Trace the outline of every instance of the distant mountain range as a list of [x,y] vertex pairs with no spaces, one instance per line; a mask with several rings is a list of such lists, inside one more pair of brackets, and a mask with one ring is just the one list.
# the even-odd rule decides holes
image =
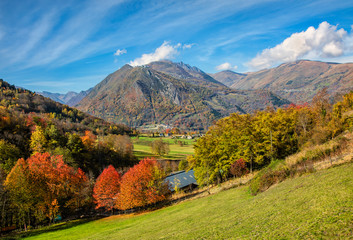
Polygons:
[[197,68],[183,63],[175,63],[168,61],[160,61],[139,67],[133,67],[126,65],[106,78],[92,89],[90,93],[77,105],[79,109],[112,122],[124,123],[130,126],[135,127],[143,125],[163,123],[185,129],[204,129],[213,124],[215,120],[227,116],[232,112],[248,113],[258,109],[263,109],[269,106],[276,108],[290,103],[289,101],[277,96],[266,90],[237,90],[231,89]]
[[36,92],[39,94],[45,97],[51,98],[53,100],[60,103],[65,104],[72,107],[79,103],[91,90],[92,88],[89,89],[85,91],[82,91],[79,93],[71,91],[65,94],[55,93],[53,93],[45,91],[41,92]]
[[302,60],[294,62],[283,64],[275,68],[262,70],[257,72],[253,72],[244,74],[240,74],[229,71],[225,71],[212,75],[215,79],[234,89],[243,89],[252,90],[259,89],[268,90],[294,103],[299,103],[310,102],[316,94],[319,91],[325,87],[327,87],[328,92],[332,98],[338,95],[346,93],[353,90],[353,63],[349,63],[341,64]]
[[204,129],[211,125],[215,120],[227,116],[233,112],[248,113],[258,110],[264,109],[269,106],[276,108],[292,103],[298,104],[311,101],[317,92],[327,87],[329,95],[333,98],[353,90],[353,63],[339,64],[304,60],[283,64],[275,68],[262,70],[257,72],[239,73],[227,70],[212,74],[208,74],[196,67],[191,66],[182,62],[176,63],[164,60],[150,63],[144,66],[134,67],[127,65],[106,77],[103,81],[91,89],[79,93],[70,92],[66,94],[52,94],[45,91],[41,94],[79,109],[112,122],[123,123],[133,127],[144,125],[163,123],[185,129]]

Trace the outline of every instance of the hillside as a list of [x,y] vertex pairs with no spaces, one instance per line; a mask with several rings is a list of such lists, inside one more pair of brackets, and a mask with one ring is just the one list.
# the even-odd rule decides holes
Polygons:
[[[4,111],[17,115],[37,114],[40,115],[53,114],[49,117],[62,121],[70,122],[65,125],[68,131],[71,127],[77,131],[91,130],[99,128],[105,129],[105,131],[109,131],[108,128],[112,129],[111,124],[103,120],[62,104],[61,104],[41,95],[35,93],[25,89],[18,88],[0,79],[0,105]],[[130,133],[130,129],[123,125],[116,125],[115,127],[118,134]]]
[[220,192],[220,193],[203,198],[185,202],[153,212],[138,215],[120,216],[114,216],[91,222],[75,222],[54,226],[53,231],[46,229],[30,233],[26,236],[33,236],[26,239],[176,239],[314,239],[349,239],[353,237],[353,202],[349,200],[353,198],[353,180],[352,176],[353,164],[349,163],[341,166],[319,171],[315,173],[297,178],[287,180],[256,196],[250,196],[247,186]]
[[237,73],[229,70],[225,70],[214,74],[210,74],[213,78],[227,86],[230,87],[241,79],[245,77],[247,75],[245,74]]
[[[162,61],[139,67],[124,66],[117,71],[111,74],[96,86],[92,90],[77,106],[81,110],[110,121],[118,123],[123,123],[134,127],[146,124],[162,123],[185,129],[204,129],[210,126],[213,121],[228,115],[233,112],[247,113],[270,106],[274,108],[291,103],[267,91],[261,90],[232,90],[201,71],[187,65],[175,64],[168,61]],[[161,69],[165,72],[161,72],[154,69]],[[178,76],[182,78],[176,78],[170,75]]]
[[[134,162],[129,162],[126,157],[121,157],[119,161],[117,156],[108,155],[109,150],[102,148],[96,151],[93,147],[86,150],[81,139],[81,138],[87,134],[95,140],[98,134],[102,137],[111,134],[130,134],[132,130],[124,125],[120,125],[109,123],[103,120],[57,102],[25,89],[18,88],[0,79],[0,176],[0,183],[5,175],[1,170],[6,169],[8,172],[16,162],[18,158],[27,158],[36,151],[47,152],[57,155],[64,155],[65,159],[73,165],[78,166],[85,170],[89,170],[98,175],[101,168],[110,163],[112,157],[114,157],[114,164],[125,166],[130,166]],[[103,149],[108,151],[103,154]],[[9,149],[13,149],[10,155]],[[105,154],[105,156],[98,156]]]
[[[292,102],[297,103],[310,102],[317,92],[327,86],[330,97],[346,93],[353,89],[353,63],[340,64],[301,60],[295,62],[283,64],[275,68],[262,70],[257,72],[248,73],[239,79],[237,74],[233,76],[234,82],[230,87],[234,89],[266,89]],[[222,80],[217,78],[217,76],[213,76],[218,80]]]

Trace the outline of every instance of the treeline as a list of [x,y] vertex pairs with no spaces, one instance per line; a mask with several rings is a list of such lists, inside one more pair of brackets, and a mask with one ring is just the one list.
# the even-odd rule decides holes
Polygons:
[[119,209],[124,210],[149,205],[166,199],[168,192],[168,185],[164,182],[165,174],[159,164],[155,160],[146,159],[128,170],[122,177],[112,165],[104,169],[96,181],[91,178],[79,168],[72,167],[65,163],[62,156],[54,155],[47,153],[37,153],[27,159],[19,159],[6,178],[4,185],[6,192],[7,190],[9,204],[7,210],[10,214],[2,214],[3,221],[9,226],[15,226],[22,227],[26,231],[29,227],[38,226],[45,224],[52,223],[63,218],[74,217],[83,214],[85,215],[94,208],[108,210]]
[[349,114],[353,107],[353,92],[344,96],[342,101],[334,105],[330,104],[326,88],[315,96],[311,104],[297,105],[291,105],[283,109],[268,109],[265,111],[259,111],[252,114],[234,114],[220,120],[207,132],[205,136],[199,139],[195,145],[195,155],[188,158],[189,168],[193,168],[199,184],[203,185],[222,182],[231,176],[230,170],[238,167],[241,158],[246,164],[246,170],[260,169],[274,161],[279,159],[283,159],[292,154],[306,147],[323,143],[335,137],[347,129],[353,127],[353,119]]

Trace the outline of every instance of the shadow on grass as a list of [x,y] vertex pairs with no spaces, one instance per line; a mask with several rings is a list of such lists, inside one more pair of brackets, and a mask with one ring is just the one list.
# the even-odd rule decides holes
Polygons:
[[99,219],[103,217],[96,217],[92,218],[86,219],[81,219],[64,222],[56,224],[49,226],[42,227],[38,229],[28,230],[30,231],[24,232],[13,232],[8,234],[2,235],[0,235],[0,239],[9,240],[13,240],[22,239],[24,238],[36,236],[41,234],[48,233],[60,230],[68,229],[74,227],[93,221],[94,221]]

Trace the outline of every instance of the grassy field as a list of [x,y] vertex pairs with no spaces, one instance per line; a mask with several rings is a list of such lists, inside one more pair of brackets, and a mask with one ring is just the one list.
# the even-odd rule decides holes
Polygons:
[[353,239],[353,163],[343,165],[293,179],[288,180],[272,187],[267,191],[256,196],[249,195],[248,186],[227,190],[214,195],[182,203],[152,212],[133,216],[115,216],[95,221],[83,223],[75,222],[65,225],[56,226],[57,230],[44,229],[45,233],[33,232],[33,236],[28,239],[256,239]]
[[142,159],[146,157],[153,157],[157,159],[180,160],[185,159],[187,155],[192,155],[194,152],[193,145],[195,140],[181,139],[176,140],[178,141],[182,141],[185,145],[181,146],[177,143],[176,143],[174,139],[163,137],[162,140],[169,143],[170,151],[168,155],[164,156],[159,156],[152,154],[150,145],[153,141],[159,139],[156,137],[157,138],[145,137],[139,137],[138,140],[135,136],[132,140],[134,144],[134,154],[140,159]]

